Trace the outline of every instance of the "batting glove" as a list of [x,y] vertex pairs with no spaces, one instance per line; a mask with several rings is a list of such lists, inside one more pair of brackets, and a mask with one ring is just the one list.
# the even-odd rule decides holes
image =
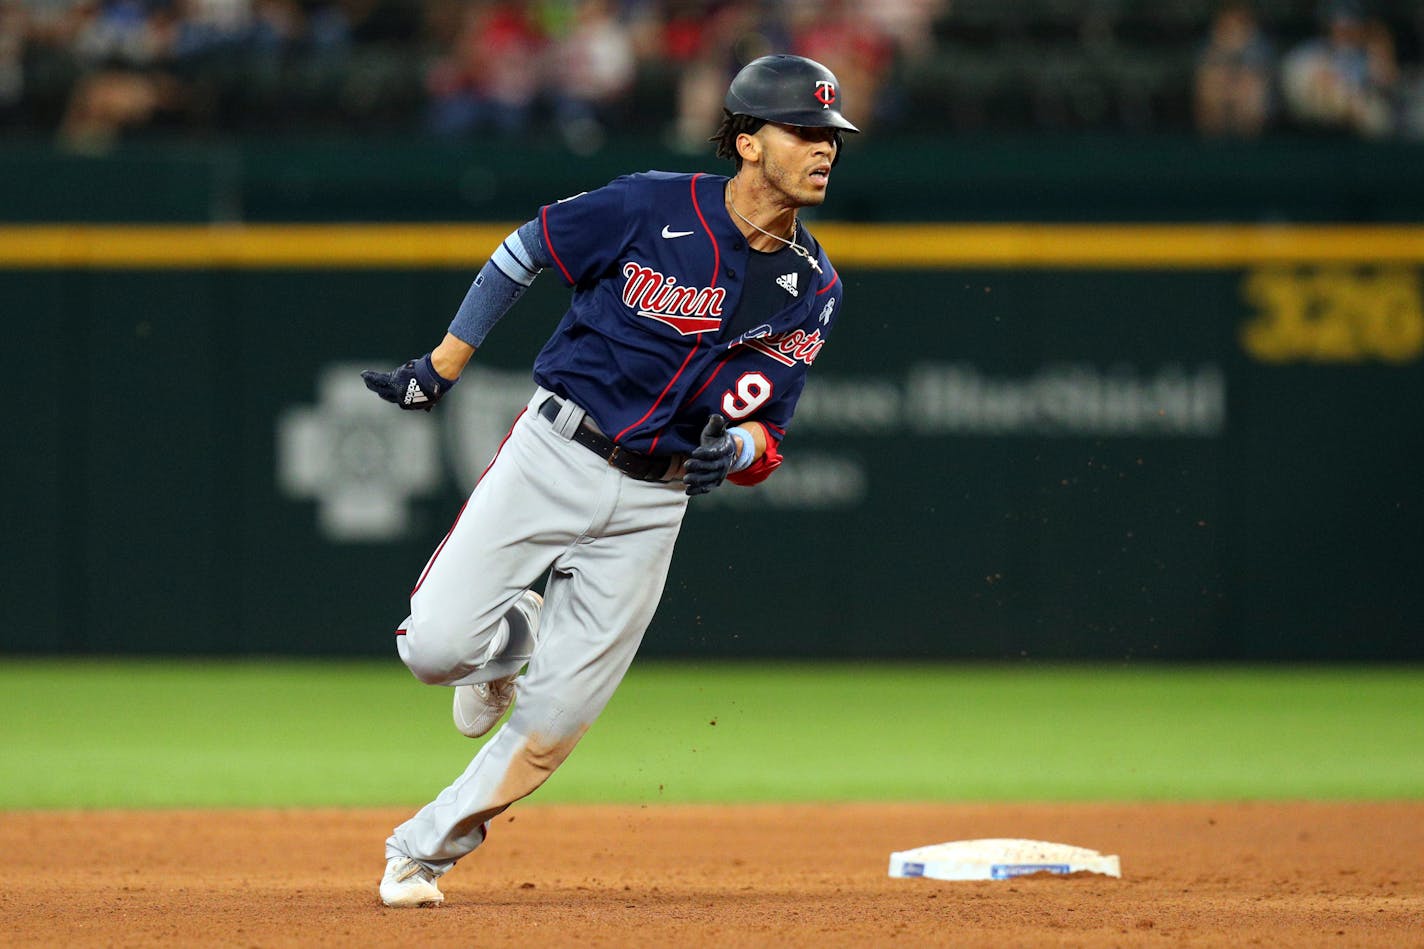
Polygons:
[[700,446],[691,453],[685,465],[684,481],[687,496],[704,494],[723,483],[738,455],[736,442],[727,431],[725,419],[719,414],[712,414],[700,436]]
[[361,373],[366,386],[385,400],[396,404],[404,410],[423,410],[429,412],[438,401],[455,385],[456,380],[447,380],[434,369],[430,353],[419,359],[410,361],[389,372],[366,370]]

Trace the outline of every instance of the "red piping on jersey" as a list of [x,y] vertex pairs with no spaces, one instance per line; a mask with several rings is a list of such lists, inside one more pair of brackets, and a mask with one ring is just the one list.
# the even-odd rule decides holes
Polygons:
[[708,387],[720,372],[727,364],[735,353],[730,349],[719,361],[717,366],[707,379],[684,403],[685,406],[696,400]]
[[547,220],[547,212],[550,207],[546,205],[541,211],[541,221],[546,248],[557,265],[567,282],[572,286],[575,282],[553,248],[549,232]]
[[[682,403],[683,408],[695,401],[707,388],[726,365],[733,355],[733,351],[729,352],[720,358],[716,367],[703,384]],[[654,438],[650,446],[649,453],[653,453],[665,427]]]
[[653,404],[644,414],[641,418],[632,423],[623,430],[613,439],[618,443],[629,431],[642,423],[653,413],[686,368],[692,357],[697,352],[698,346],[694,345],[685,358],[677,371],[667,384]]
[[[697,180],[704,174],[698,173],[693,175],[690,181],[691,200],[698,218],[712,244],[714,252],[714,266],[708,287],[715,287],[720,269],[720,249],[715,237],[702,212],[696,191]],[[618,443],[631,430],[646,421],[658,407],[685,370],[693,355],[698,351],[698,341],[689,352],[677,371],[645,414],[616,435],[613,440]],[[660,438],[662,431],[658,431],[649,448],[650,453]]]
[[[452,526],[434,552],[411,593],[413,597],[420,589],[439,555],[443,550],[464,512],[468,503],[468,499],[460,510]],[[476,486],[492,468],[512,434],[515,426],[528,408],[520,411],[490,462],[482,472]],[[404,634],[405,630],[398,630],[397,635]]]
[[714,266],[709,287],[715,287],[720,267],[720,249],[713,234],[702,213],[696,192],[696,184],[702,173],[693,174],[690,184],[691,197],[697,217],[704,228],[712,244],[714,252]]
[[821,295],[828,291],[839,281],[839,273],[833,270],[833,280],[823,288],[815,293],[817,296]]

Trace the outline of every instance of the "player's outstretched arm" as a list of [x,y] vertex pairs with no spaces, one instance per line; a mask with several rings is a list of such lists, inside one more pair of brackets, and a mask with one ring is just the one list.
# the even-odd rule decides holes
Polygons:
[[368,388],[404,409],[429,411],[454,385],[488,332],[505,314],[550,261],[539,238],[537,222],[531,221],[509,235],[491,257],[473,283],[441,343],[425,356],[408,362],[389,372],[367,370],[361,374]]
[[433,368],[441,376],[452,381],[457,380],[463,372],[476,351],[476,347],[447,331],[444,338],[431,354]]

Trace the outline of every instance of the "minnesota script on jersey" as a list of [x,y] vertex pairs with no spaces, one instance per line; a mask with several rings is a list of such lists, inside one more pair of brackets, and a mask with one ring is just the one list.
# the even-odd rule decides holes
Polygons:
[[773,440],[782,439],[805,383],[806,369],[816,360],[841,308],[842,283],[819,245],[803,228],[800,240],[819,262],[820,272],[792,254],[774,255],[779,266],[760,283],[749,287],[748,278],[766,269],[765,261],[753,262],[745,239],[724,208],[725,176],[650,172],[617,178],[606,186],[540,208],[540,236],[562,279],[574,289],[571,306],[534,364],[535,381],[583,406],[602,430],[628,449],[660,454],[691,452],[710,413],[721,413],[733,424],[751,419],[766,425]]

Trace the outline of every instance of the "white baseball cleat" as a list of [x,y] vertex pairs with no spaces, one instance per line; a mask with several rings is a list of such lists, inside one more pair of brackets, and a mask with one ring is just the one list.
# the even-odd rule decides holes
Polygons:
[[[454,687],[453,719],[458,732],[470,738],[478,738],[488,733],[508,710],[514,699],[517,673],[486,682]],[[510,628],[501,650],[513,647],[531,652],[537,642],[543,599],[540,594],[531,590],[523,592],[506,615]]]
[[510,676],[488,682],[454,687],[453,716],[456,729],[468,738],[479,738],[489,732],[511,706],[515,693],[515,676]]
[[379,890],[382,901],[388,907],[405,908],[440,904],[445,897],[435,884],[438,874],[408,856],[389,857]]

